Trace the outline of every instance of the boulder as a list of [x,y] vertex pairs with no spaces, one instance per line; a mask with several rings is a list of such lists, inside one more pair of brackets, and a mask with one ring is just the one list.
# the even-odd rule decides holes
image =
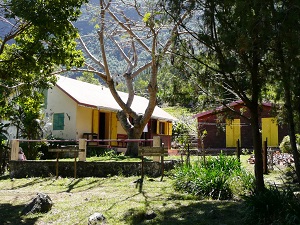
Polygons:
[[37,195],[31,202],[26,205],[22,212],[23,215],[27,215],[33,213],[37,213],[42,212],[40,213],[45,213],[51,210],[53,204],[51,199],[48,195],[41,193],[37,193]]
[[144,214],[146,215],[144,215],[146,220],[150,220],[154,219],[157,215],[154,211],[148,211]]
[[91,215],[88,220],[88,225],[103,225],[107,224],[106,221],[106,219],[102,213],[95,213]]

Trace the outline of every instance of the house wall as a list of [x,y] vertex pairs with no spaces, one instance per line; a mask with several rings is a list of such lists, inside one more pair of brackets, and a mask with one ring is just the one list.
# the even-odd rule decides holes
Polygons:
[[217,125],[217,117],[214,115],[212,115],[202,119],[198,118],[198,121],[199,127],[201,131],[206,130],[207,134],[205,138],[204,139],[204,148],[216,148],[225,147],[226,145],[225,122]]
[[126,132],[124,128],[122,126],[120,122],[121,121],[117,121],[117,133],[120,134],[126,134]]
[[[65,93],[55,86],[53,88],[48,90],[47,96],[48,104],[47,102],[47,107],[45,110],[45,114],[49,119],[52,123],[52,136],[57,137],[65,139],[76,139],[76,110],[77,106],[76,102],[69,97]],[[64,129],[62,130],[53,130],[53,114],[55,113],[64,113]]]
[[76,129],[76,135],[77,139],[82,138],[83,133],[92,133],[92,129],[93,121],[92,123],[93,114],[93,110],[94,109],[85,107],[79,106],[77,106]]
[[[204,140],[204,148],[226,148],[226,143],[225,122],[226,118],[235,119],[240,119],[241,129],[241,138],[240,143],[242,148],[253,148],[253,141],[252,134],[251,125],[250,121],[243,117],[234,114],[226,115],[222,113],[216,114],[208,114],[202,117],[197,117],[199,127],[201,131],[205,130],[207,131],[207,135]],[[278,145],[282,141],[283,137],[288,134],[287,130],[287,126],[283,125],[278,126]],[[263,106],[261,113],[261,118],[267,118],[274,117],[271,112],[272,108],[268,106]],[[236,106],[233,108],[237,111],[241,111],[241,106]],[[247,110],[243,113],[245,117],[250,117],[249,113]],[[261,120],[260,125],[261,127]]]
[[[105,139],[117,139],[117,134],[126,134],[125,130],[122,127],[120,121],[117,120],[116,113],[106,110],[100,110],[90,107],[80,106],[77,102],[55,85],[53,88],[48,90],[46,98],[47,102],[45,112],[46,116],[52,124],[51,130],[52,134],[55,138],[70,139],[77,139],[82,138],[84,133],[97,133],[100,140],[99,134],[103,131],[98,129],[105,129]],[[170,148],[171,142],[171,136],[172,126],[171,122],[163,121],[159,121],[152,119],[148,124],[148,132],[143,133],[142,138],[148,139],[152,139],[154,134],[161,136],[165,146]],[[64,117],[64,124],[63,129],[57,130],[53,130],[53,115],[57,113],[63,113]],[[105,127],[102,122],[99,128],[100,120],[99,113],[105,113]],[[164,132],[158,133],[157,129],[160,124],[164,124]],[[110,143],[114,145],[118,143]],[[146,143],[150,145],[150,142]]]

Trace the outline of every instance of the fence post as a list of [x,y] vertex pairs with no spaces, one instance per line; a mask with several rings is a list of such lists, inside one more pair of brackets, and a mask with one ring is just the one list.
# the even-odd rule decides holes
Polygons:
[[[160,136],[153,136],[153,147],[161,147],[161,140]],[[160,161],[160,157],[158,156],[153,156],[153,161]]]
[[268,174],[268,167],[267,163],[268,165],[267,158],[267,137],[265,142],[264,140],[263,151],[263,172],[264,174]]
[[11,142],[11,151],[10,160],[18,160],[19,146],[19,140],[15,139],[14,138]]
[[186,165],[189,166],[190,166],[190,146],[191,145],[187,144],[187,152]]
[[86,152],[87,140],[85,139],[79,139],[79,148],[80,150],[84,149],[84,151],[80,151],[78,155],[79,161],[86,161]]
[[240,140],[238,139],[237,141],[236,154],[238,160],[240,163],[240,153],[241,155],[240,146]]

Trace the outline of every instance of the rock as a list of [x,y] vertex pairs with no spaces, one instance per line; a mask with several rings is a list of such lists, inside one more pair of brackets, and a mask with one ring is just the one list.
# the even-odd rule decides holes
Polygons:
[[37,193],[37,196],[29,203],[28,203],[22,211],[23,216],[24,215],[27,215],[33,213],[39,213],[39,212],[43,213],[47,212],[51,210],[53,204],[51,199],[48,195],[41,193]]
[[144,214],[146,215],[144,215],[146,220],[150,220],[154,219],[157,215],[155,212],[151,211],[148,211]]
[[299,191],[297,192],[293,192],[296,199],[300,200],[300,192]]
[[102,213],[95,213],[89,217],[88,221],[88,225],[105,225],[106,223],[106,219]]

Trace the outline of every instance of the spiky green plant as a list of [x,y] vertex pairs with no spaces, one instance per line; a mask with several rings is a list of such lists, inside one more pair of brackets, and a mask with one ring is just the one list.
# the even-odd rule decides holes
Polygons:
[[220,200],[229,199],[233,198],[234,195],[244,194],[252,190],[254,178],[247,172],[241,168],[240,163],[237,159],[231,156],[226,156],[223,154],[221,154],[217,157],[208,157],[205,163],[202,161],[195,162],[191,165],[181,165],[176,167],[173,172],[174,184],[175,189],[181,191],[198,196],[205,198],[220,199]]

